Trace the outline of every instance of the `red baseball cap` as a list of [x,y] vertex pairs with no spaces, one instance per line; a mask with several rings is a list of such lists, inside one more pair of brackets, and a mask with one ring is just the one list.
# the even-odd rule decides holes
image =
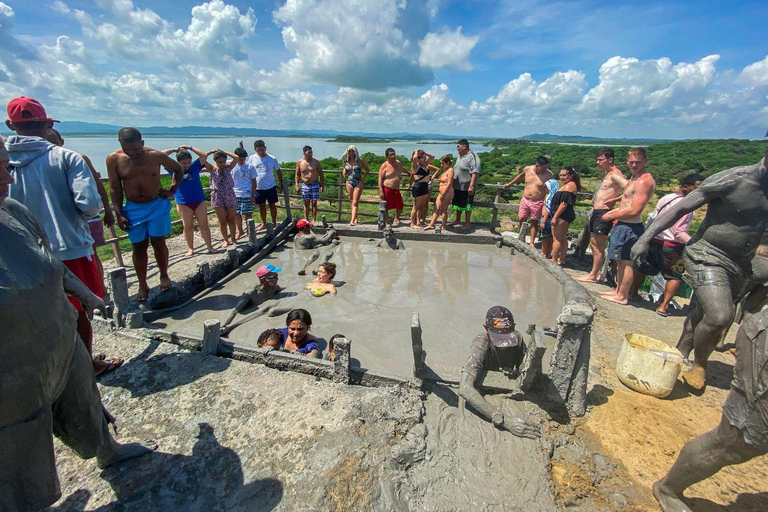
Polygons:
[[37,100],[21,96],[21,97],[13,99],[7,104],[7,113],[9,121],[13,123],[38,122],[51,121],[58,124],[59,121],[48,117],[44,108]]
[[302,229],[306,226],[312,226],[312,223],[311,223],[304,219],[301,219],[297,221],[296,226],[298,229]]

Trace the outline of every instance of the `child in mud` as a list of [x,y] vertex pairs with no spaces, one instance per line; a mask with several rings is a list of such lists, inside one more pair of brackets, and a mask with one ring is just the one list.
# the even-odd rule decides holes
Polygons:
[[336,295],[337,290],[332,281],[336,274],[336,264],[331,262],[324,262],[318,266],[316,279],[310,283],[308,283],[306,287],[314,297],[320,297],[327,294]]
[[[276,301],[270,307],[261,307],[265,301],[275,298],[282,289],[278,284],[278,273],[283,269],[266,263],[257,270],[256,275],[259,280],[258,284],[251,286],[240,297],[235,307],[231,309],[220,331],[222,336],[226,336],[236,327],[265,314],[271,317],[288,311],[279,308],[280,300]],[[235,321],[236,315],[251,305],[258,306],[257,310]]]
[[257,341],[257,346],[260,348],[268,349],[268,351],[273,350],[280,350],[285,338],[279,329],[268,329],[262,332]]
[[443,172],[439,179],[439,193],[436,199],[433,214],[430,223],[424,227],[424,231],[434,229],[436,223],[439,215],[443,223],[441,229],[445,230],[448,224],[447,217],[448,209],[454,196],[453,183],[454,171],[452,157],[451,155],[444,155],[440,160],[440,164]]
[[323,360],[335,361],[334,348],[336,338],[342,338],[346,337],[342,334],[334,334],[330,339],[328,343],[328,347],[327,351],[323,356]]

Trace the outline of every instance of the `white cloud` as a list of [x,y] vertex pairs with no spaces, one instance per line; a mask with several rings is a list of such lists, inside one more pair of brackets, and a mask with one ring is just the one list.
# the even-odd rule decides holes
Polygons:
[[435,69],[445,67],[451,67],[465,71],[470,71],[472,66],[468,59],[471,51],[478,44],[479,36],[466,36],[461,33],[463,28],[459,27],[455,30],[451,31],[445,28],[439,32],[429,32],[419,43],[420,50],[419,63],[424,67]]
[[548,110],[577,104],[581,101],[583,92],[588,85],[583,72],[570,70],[565,72],[557,72],[542,83],[535,82],[530,73],[525,73],[505,85],[496,96],[489,98],[486,102],[498,106],[499,110],[506,110],[512,112],[525,109]]
[[740,74],[736,82],[757,87],[768,86],[768,55],[764,60],[756,62],[745,67]]
[[273,13],[274,20],[281,27],[284,45],[296,56],[280,67],[280,78],[294,85],[308,82],[375,90],[383,90],[390,87],[428,84],[433,78],[431,71],[420,66],[418,42],[428,31],[428,18],[423,2],[413,2],[402,0],[289,0]]

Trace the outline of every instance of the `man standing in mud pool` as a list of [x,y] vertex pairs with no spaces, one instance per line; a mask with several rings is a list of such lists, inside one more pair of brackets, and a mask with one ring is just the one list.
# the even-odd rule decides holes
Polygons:
[[[501,410],[493,407],[477,390],[478,376],[485,370],[499,370],[512,373],[519,372],[519,368],[524,356],[525,350],[520,333],[516,331],[512,313],[506,307],[494,306],[487,311],[484,326],[485,332],[477,336],[473,341],[470,348],[470,357],[462,369],[460,385],[458,394],[466,400],[479,415],[490,421],[499,429],[508,431],[516,436],[534,439],[540,436],[540,427],[525,420],[522,416],[522,411],[517,410],[515,414],[505,416]],[[513,401],[509,401],[510,408],[517,409],[517,405]]]
[[[301,193],[304,204],[304,217],[307,221],[315,223],[317,215],[317,202],[324,190],[325,179],[320,162],[313,157],[313,149],[308,145],[303,147],[303,151],[304,157],[298,161],[296,165],[295,184],[296,193]],[[311,207],[311,219],[310,216],[310,205]]]
[[[139,284],[139,290],[136,300],[140,302],[146,301],[149,291],[147,281],[148,247],[151,242],[160,275],[161,290],[166,292],[172,285],[168,272],[168,251],[165,239],[171,232],[170,201],[183,178],[183,171],[181,165],[165,153],[145,146],[140,131],[135,128],[125,127],[117,135],[122,148],[110,154],[106,160],[112,203],[117,215],[117,222],[120,228],[128,233],[133,249],[132,259]],[[160,179],[161,173],[161,166],[173,172],[171,185],[168,190],[163,189]],[[123,194],[126,200],[123,204]]]
[[555,177],[549,168],[549,159],[544,156],[539,156],[536,160],[536,164],[527,166],[516,176],[509,182],[503,186],[507,188],[518,183],[521,179],[525,182],[525,186],[518,211],[518,216],[521,223],[530,220],[530,242],[531,247],[535,247],[536,236],[539,228],[539,222],[543,214],[544,203],[548,192],[546,182]]

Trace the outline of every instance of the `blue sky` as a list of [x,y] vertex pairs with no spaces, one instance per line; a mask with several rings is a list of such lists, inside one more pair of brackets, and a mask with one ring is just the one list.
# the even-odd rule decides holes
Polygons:
[[6,101],[21,94],[38,98],[57,118],[117,124],[211,125],[260,127],[275,129],[333,129],[342,131],[439,133],[514,137],[534,132],[611,137],[737,137],[760,138],[768,127],[768,13],[763,2],[680,1],[610,2],[606,1],[354,0],[193,1],[151,2],[143,0],[2,0],[0,6],[0,100]]

